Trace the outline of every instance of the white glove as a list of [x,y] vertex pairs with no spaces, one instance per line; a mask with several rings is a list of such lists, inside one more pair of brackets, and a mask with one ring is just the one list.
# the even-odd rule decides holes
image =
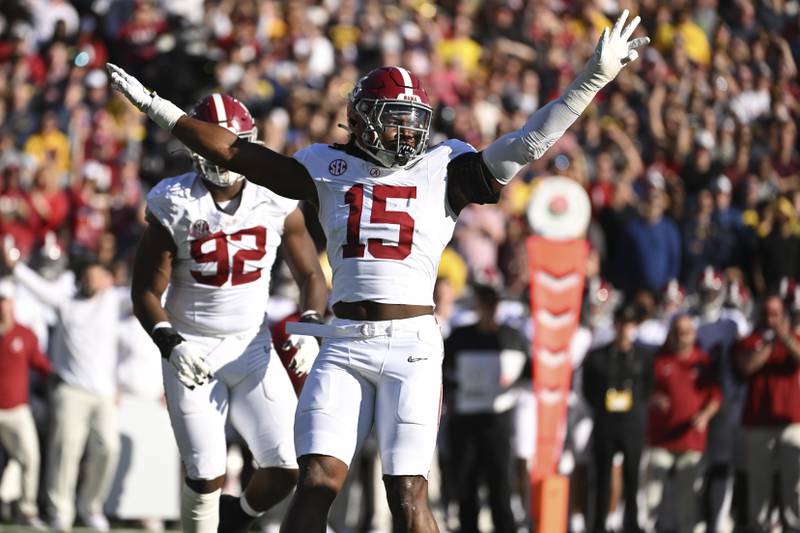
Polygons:
[[197,344],[187,341],[183,341],[172,349],[168,359],[171,365],[175,368],[178,378],[183,385],[190,389],[199,386],[205,385],[213,376],[212,371],[205,358],[203,351]]
[[287,340],[283,345],[283,350],[288,350],[295,347],[297,351],[287,367],[292,370],[299,376],[303,376],[309,373],[320,350],[319,344],[316,338],[312,336],[296,335],[289,335]]
[[186,113],[170,101],[159,97],[156,93],[145,88],[137,78],[129,74],[123,69],[111,63],[106,63],[106,67],[109,73],[112,87],[123,95],[141,111],[145,113],[161,127],[170,132],[177,121]]
[[639,16],[635,17],[625,28],[624,26],[630,11],[625,9],[615,23],[612,29],[605,28],[598,42],[593,55],[586,64],[581,72],[568,88],[563,97],[566,104],[574,111],[579,114],[588,106],[594,96],[607,84],[614,79],[624,66],[638,58],[637,48],[646,45],[651,41],[648,37],[643,37],[629,40],[641,20]]

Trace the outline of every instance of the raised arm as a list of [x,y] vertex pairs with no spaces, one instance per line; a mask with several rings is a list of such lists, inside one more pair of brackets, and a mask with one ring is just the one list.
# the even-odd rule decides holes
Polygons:
[[194,119],[171,102],[146,89],[138,80],[119,67],[110,63],[106,65],[110,75],[112,87],[122,94],[141,111],[145,113],[161,127],[170,132],[191,150],[201,155],[210,161],[245,176],[251,182],[263,186],[284,197],[317,203],[316,189],[310,176],[304,166],[294,158],[278,153],[258,143],[253,143],[240,138],[234,133],[223,127]]
[[650,39],[646,37],[629,40],[641,20],[637,16],[624,28],[629,12],[626,8],[617,20],[611,30],[605,28],[592,56],[578,75],[560,97],[535,112],[521,129],[503,136],[483,150],[483,159],[500,185],[508,183],[524,165],[542,156],[563,134],[582,113],[600,90],[613,80],[624,66],[638,57],[637,48],[646,45]]
[[[451,181],[460,191],[449,191],[450,204],[456,212],[460,211],[462,202],[489,203],[492,192],[496,193],[514,177],[523,166],[540,157],[556,142],[581,114],[600,90],[615,78],[623,67],[638,57],[637,48],[646,45],[650,39],[646,37],[629,40],[640,21],[638,16],[625,28],[629,10],[624,10],[611,29],[605,29],[592,56],[579,74],[560,97],[534,112],[522,128],[502,136],[482,151],[482,161],[473,174],[479,174],[480,186],[474,184],[474,179],[456,179]],[[468,155],[464,153],[460,158],[467,159]]]
[[24,286],[42,303],[57,310],[68,301],[71,295],[65,288],[63,284],[49,281],[44,278],[24,263],[18,260],[19,252],[13,249],[2,246],[0,249],[2,256],[2,261],[6,271],[12,274],[15,280]]

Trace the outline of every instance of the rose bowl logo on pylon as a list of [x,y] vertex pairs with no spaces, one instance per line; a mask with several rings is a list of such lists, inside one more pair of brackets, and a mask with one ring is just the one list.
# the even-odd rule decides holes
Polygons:
[[589,223],[591,215],[591,206],[588,195],[583,188],[575,181],[565,177],[553,176],[539,179],[535,185],[527,210],[528,221],[535,233],[544,237],[554,239],[569,239],[578,238],[583,236]]

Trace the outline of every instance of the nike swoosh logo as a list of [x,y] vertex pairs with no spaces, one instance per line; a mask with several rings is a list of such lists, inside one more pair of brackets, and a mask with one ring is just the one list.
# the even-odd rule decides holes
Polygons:
[[423,360],[426,360],[430,358],[426,357],[417,357],[409,356],[407,360],[407,361],[411,363]]

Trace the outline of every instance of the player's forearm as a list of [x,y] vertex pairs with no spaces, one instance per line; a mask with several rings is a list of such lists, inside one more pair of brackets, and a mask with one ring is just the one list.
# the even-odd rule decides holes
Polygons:
[[482,151],[484,161],[497,181],[501,184],[505,185],[527,164],[541,157],[565,132],[575,121],[580,116],[567,104],[562,97],[549,103],[535,112],[520,129],[502,136]]
[[327,305],[328,292],[326,282],[325,284],[324,275],[320,272],[312,272],[302,276],[297,281],[300,293],[300,307],[301,311],[313,310],[324,316]]
[[625,23],[629,12],[625,9],[612,28],[604,31],[592,56],[579,74],[560,97],[539,110],[530,117],[523,128],[500,138],[483,151],[484,161],[500,185],[508,183],[524,165],[542,156],[551,145],[556,142],[592,101],[596,94],[615,77],[624,66],[639,57],[636,49],[648,43],[649,39],[645,37],[629,40],[641,20],[636,16],[626,28]]
[[191,118],[186,114],[177,121],[171,132],[177,138],[192,151],[199,154],[211,162],[245,175],[246,169],[242,168],[237,154],[240,150],[235,145],[239,138],[236,134],[220,126]]
[[561,97],[552,101],[532,114],[521,129],[505,135],[487,147],[483,152],[484,160],[498,182],[503,185],[507,183],[527,164],[541,157],[566,131],[577,119],[595,95],[604,85],[588,66],[570,85]]
[[133,312],[146,332],[151,333],[155,325],[161,322],[168,322],[169,320],[167,315],[161,304],[161,298],[153,292],[149,290],[138,290],[135,286],[132,291]]
[[[109,63],[107,67],[110,76],[111,86],[122,94],[134,105],[162,128],[172,133],[190,149],[217,164],[244,175],[249,173],[244,169],[249,159],[246,154],[236,157],[240,149],[235,148],[238,139],[237,135],[218,125],[203,122],[189,117],[183,110],[167,99],[159,97],[155,92],[144,87],[140,81],[117,66]],[[237,143],[241,147],[250,143]]]

